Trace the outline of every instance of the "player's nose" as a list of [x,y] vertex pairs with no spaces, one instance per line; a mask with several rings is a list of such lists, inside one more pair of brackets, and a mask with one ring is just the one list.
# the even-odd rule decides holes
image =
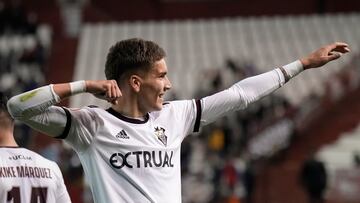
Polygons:
[[165,90],[168,90],[172,88],[172,85],[169,79],[167,78],[169,77],[166,77],[165,88]]

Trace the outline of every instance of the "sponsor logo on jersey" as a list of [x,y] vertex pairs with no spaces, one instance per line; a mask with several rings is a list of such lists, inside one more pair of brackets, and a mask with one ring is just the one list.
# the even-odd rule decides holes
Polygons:
[[131,152],[127,152],[126,154],[120,153],[113,153],[110,158],[109,161],[112,167],[117,168],[115,169],[120,169],[124,167],[131,168],[135,168],[133,167],[140,168],[155,167],[159,168],[160,167],[164,168],[165,167],[174,167],[173,160],[172,161],[174,152],[172,151],[135,151]]
[[130,138],[125,131],[126,130],[121,130],[116,136],[117,138],[124,139],[130,139]]
[[167,146],[167,136],[165,134],[165,129],[161,127],[155,127],[155,129],[154,133],[157,138],[166,146]]
[[9,156],[9,160],[32,160],[32,157],[28,156],[20,155],[12,155],[14,156]]

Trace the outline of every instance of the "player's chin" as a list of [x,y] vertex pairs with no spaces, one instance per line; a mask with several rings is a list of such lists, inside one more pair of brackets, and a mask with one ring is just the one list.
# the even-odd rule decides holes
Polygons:
[[160,111],[163,107],[163,102],[165,102],[161,99],[157,99],[159,100],[157,101],[155,106],[154,107],[155,112],[156,111]]

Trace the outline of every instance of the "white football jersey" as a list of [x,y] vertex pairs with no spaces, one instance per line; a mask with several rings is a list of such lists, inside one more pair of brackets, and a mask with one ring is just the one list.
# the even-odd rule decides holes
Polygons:
[[191,100],[186,101],[175,101],[164,105],[161,111],[149,113],[144,120],[127,118],[111,109],[105,110],[98,108],[87,107],[80,109],[68,109],[64,108],[67,115],[67,126],[62,137],[73,147],[78,154],[85,172],[86,177],[90,185],[95,202],[99,203],[132,202],[141,203],[148,202],[181,203],[181,183],[180,150],[182,141],[186,135],[198,129],[201,115],[200,102]]
[[0,202],[29,203],[35,202],[38,203],[70,203],[70,198],[65,186],[61,172],[58,166],[55,162],[48,160],[36,153],[27,149],[18,147],[0,147]]

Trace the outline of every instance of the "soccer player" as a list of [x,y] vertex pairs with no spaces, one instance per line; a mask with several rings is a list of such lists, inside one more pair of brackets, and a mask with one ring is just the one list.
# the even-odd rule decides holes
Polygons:
[[[54,84],[38,88],[13,97],[8,103],[11,115],[15,118],[24,122],[33,128],[56,138],[63,139],[72,146],[79,156],[92,191],[95,202],[148,202],[181,203],[180,147],[184,138],[189,134],[198,131],[199,127],[207,124],[219,118],[229,112],[245,108],[249,104],[272,92],[282,86],[290,79],[305,69],[316,68],[340,57],[342,53],[350,52],[347,43],[334,43],[321,48],[301,59],[263,74],[248,78],[235,84],[230,88],[199,100],[184,100],[168,102],[164,102],[164,94],[172,87],[167,75],[168,71],[165,60],[165,51],[154,42],[141,39],[129,39],[118,42],[110,48],[105,65],[105,72],[107,80],[93,81],[77,81],[69,83]],[[85,92],[93,94],[98,97],[109,101],[112,105],[108,110],[95,107],[87,107],[76,109],[53,106],[67,97]]]
[[6,107],[7,100],[3,93],[0,92],[0,202],[29,203],[71,203],[70,198],[65,186],[61,172],[57,164],[44,158],[35,152],[19,147],[14,139],[13,133],[14,125],[14,121],[9,114]]

